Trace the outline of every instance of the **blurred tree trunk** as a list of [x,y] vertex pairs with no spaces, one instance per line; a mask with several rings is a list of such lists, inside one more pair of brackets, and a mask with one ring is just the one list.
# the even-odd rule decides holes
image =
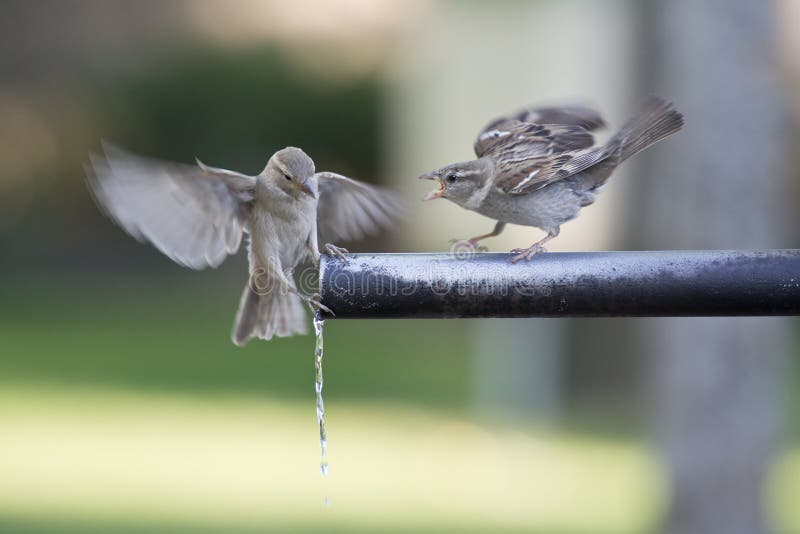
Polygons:
[[[645,25],[655,92],[674,100],[686,117],[686,129],[651,153],[652,171],[637,184],[643,189],[640,216],[643,248],[763,248],[787,246],[793,218],[784,202],[787,188],[788,112],[779,91],[775,53],[774,6],[765,0],[673,0],[648,3]],[[783,319],[745,318],[737,319],[671,319],[652,322],[645,342],[650,358],[657,435],[665,453],[672,494],[664,531],[679,534],[714,534],[759,533],[771,531],[764,505],[766,470],[775,447],[779,422],[777,398],[790,337],[788,323]]]

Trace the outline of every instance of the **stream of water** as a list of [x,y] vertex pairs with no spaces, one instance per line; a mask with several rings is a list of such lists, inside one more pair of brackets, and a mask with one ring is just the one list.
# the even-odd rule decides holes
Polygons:
[[323,367],[322,367],[324,351],[323,330],[324,320],[315,315],[313,323],[316,338],[315,349],[315,381],[316,403],[316,411],[319,429],[320,449],[321,453],[320,460],[320,470],[323,476],[327,477],[329,470],[327,458],[327,436],[325,422],[325,413],[323,397],[322,393],[323,389]]

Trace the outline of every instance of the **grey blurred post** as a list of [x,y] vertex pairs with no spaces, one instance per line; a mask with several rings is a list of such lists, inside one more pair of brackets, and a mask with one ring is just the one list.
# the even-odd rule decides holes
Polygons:
[[[780,94],[775,53],[774,5],[765,0],[675,0],[649,2],[645,27],[653,57],[647,59],[655,67],[653,90],[674,100],[687,119],[684,131],[651,155],[653,166],[639,185],[644,189],[642,211],[636,218],[646,224],[640,245],[650,248],[758,248],[791,246],[788,230],[795,225],[786,205],[788,112]],[[764,503],[768,464],[775,449],[780,417],[776,403],[790,342],[788,321],[778,318],[743,318],[735,319],[669,319],[656,322],[645,340],[652,370],[656,431],[666,458],[672,493],[664,531],[679,534],[752,534],[772,531]]]

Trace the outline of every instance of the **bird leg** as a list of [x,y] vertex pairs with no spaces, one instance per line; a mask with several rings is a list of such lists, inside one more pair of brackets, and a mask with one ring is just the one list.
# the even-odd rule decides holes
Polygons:
[[349,253],[347,249],[340,247],[338,247],[330,243],[326,243],[324,246],[327,255],[334,256],[346,261],[348,258],[344,255]]
[[558,230],[548,233],[544,238],[536,242],[526,249],[514,249],[509,252],[515,255],[511,258],[511,262],[515,263],[523,259],[530,260],[535,255],[539,253],[546,252],[546,250],[543,245],[558,235]]
[[469,250],[474,251],[485,252],[489,249],[485,246],[478,245],[478,241],[491,237],[494,237],[500,234],[503,230],[506,224],[506,223],[498,220],[493,230],[489,233],[470,238],[466,240],[460,239],[453,239],[449,241],[453,249],[458,249],[465,246]]
[[314,315],[316,316],[317,312],[322,311],[327,313],[333,316],[335,316],[334,312],[327,307],[321,303],[321,296],[318,292],[311,295],[305,295],[299,292],[295,293],[308,305]]
[[[275,261],[269,261],[266,268],[260,266],[253,269],[253,271],[250,276],[250,286],[252,291],[261,296],[269,294],[272,291],[284,291],[295,295],[308,305],[314,315],[319,309],[334,316],[334,313],[320,302],[321,296],[317,293],[310,295],[306,295],[299,290],[291,278],[291,274],[287,275]],[[271,285],[277,281],[277,288]]]

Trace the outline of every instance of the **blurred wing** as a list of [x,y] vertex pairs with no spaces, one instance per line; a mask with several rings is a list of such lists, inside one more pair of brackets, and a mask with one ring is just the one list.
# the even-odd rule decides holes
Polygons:
[[240,245],[246,213],[255,191],[256,178],[229,171],[208,167],[199,162],[197,167],[143,158],[104,143],[105,156],[91,155],[91,165],[87,170],[89,187],[102,210],[119,225],[138,240],[150,242],[160,251],[181,265],[195,269],[218,266],[227,255],[235,253]]
[[402,205],[391,192],[353,180],[337,174],[328,172],[321,172],[316,174],[318,182],[319,196],[317,223],[320,244],[342,241],[354,241],[391,228],[393,223],[403,212]]

